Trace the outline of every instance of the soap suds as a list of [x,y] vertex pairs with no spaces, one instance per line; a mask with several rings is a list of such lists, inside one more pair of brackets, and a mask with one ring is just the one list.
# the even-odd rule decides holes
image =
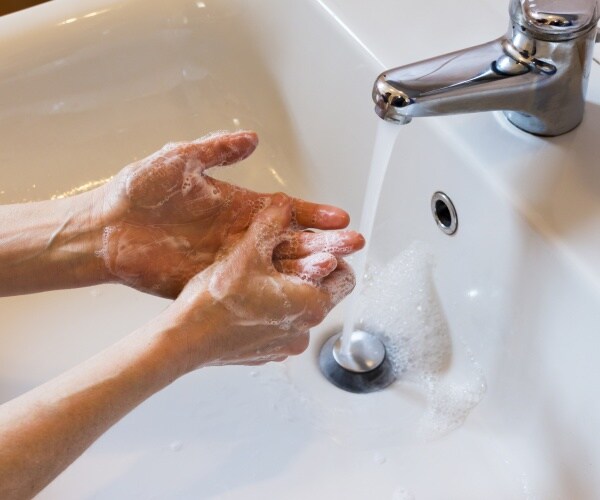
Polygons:
[[370,266],[361,305],[361,320],[364,329],[380,336],[385,344],[397,375],[405,380],[420,382],[426,376],[443,373],[450,365],[452,358],[452,343],[447,323],[434,287],[432,274],[433,258],[424,245],[415,243],[385,266]]
[[433,278],[434,261],[431,253],[425,244],[417,241],[385,266],[371,266],[361,303],[361,321],[363,329],[376,334],[383,340],[397,375],[399,383],[411,383],[416,385],[426,398],[427,406],[419,424],[418,432],[424,438],[440,437],[461,426],[472,410],[481,401],[486,389],[485,380],[471,353],[461,340],[468,353],[471,365],[468,379],[459,383],[446,381],[444,376],[449,370],[452,363],[453,344],[450,330],[438,297]]
[[[278,402],[283,417],[307,418],[313,427],[337,445],[364,448],[381,445],[382,439],[399,443],[412,443],[441,437],[460,427],[485,394],[485,381],[480,367],[459,332],[451,332],[436,292],[433,276],[434,260],[427,246],[416,242],[386,265],[371,266],[364,293],[360,301],[362,327],[380,336],[384,342],[398,374],[398,380],[385,391],[369,396],[331,393],[337,388],[315,390],[316,379],[325,384],[320,373],[307,375],[306,370],[312,370],[300,360],[272,367],[269,372],[272,376],[260,380],[273,393],[272,398]],[[354,284],[354,277],[346,275],[347,282],[334,284],[345,294]],[[370,398],[382,398],[383,407],[375,407],[366,401]],[[454,364],[460,364],[461,378],[451,372]],[[453,359],[454,349],[460,350],[460,363]]]

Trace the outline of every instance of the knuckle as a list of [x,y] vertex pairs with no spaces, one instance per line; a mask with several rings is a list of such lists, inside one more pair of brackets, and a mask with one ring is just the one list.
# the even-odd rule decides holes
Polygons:
[[325,315],[321,307],[312,307],[305,311],[304,318],[305,323],[310,327],[318,325],[324,319]]
[[309,332],[303,332],[295,337],[293,341],[288,345],[288,351],[290,355],[298,355],[304,352],[308,348],[309,344]]

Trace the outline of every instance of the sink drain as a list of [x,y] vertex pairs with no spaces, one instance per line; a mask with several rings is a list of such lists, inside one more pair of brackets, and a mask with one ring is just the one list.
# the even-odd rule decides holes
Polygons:
[[332,336],[323,344],[319,356],[319,364],[322,372],[329,381],[339,388],[352,393],[370,393],[384,389],[394,382],[396,378],[391,361],[386,355],[385,346],[375,335],[356,329],[350,336],[349,352],[342,352],[341,332]]
[[431,208],[434,219],[438,227],[447,235],[452,235],[457,231],[458,225],[458,219],[456,210],[452,201],[444,192],[435,192],[431,201]]

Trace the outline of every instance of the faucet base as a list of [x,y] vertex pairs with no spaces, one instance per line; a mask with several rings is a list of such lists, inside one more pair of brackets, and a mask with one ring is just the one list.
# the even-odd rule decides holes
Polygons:
[[320,351],[319,362],[320,369],[327,379],[337,387],[348,392],[357,393],[367,393],[379,391],[387,387],[397,379],[391,362],[385,354],[385,348],[379,339],[373,335],[362,331],[354,331],[351,338],[351,350],[355,354],[372,351],[375,343],[375,350],[383,349],[383,356],[373,368],[366,370],[362,366],[366,363],[358,363],[357,371],[343,367],[338,360],[339,356],[338,350],[342,333],[335,334],[325,342]]
[[576,118],[567,123],[554,123],[550,129],[545,123],[533,116],[519,112],[511,111],[505,111],[503,112],[506,118],[512,125],[525,132],[542,137],[555,137],[569,132],[578,127],[582,120],[583,114],[583,109],[580,114],[576,115]]

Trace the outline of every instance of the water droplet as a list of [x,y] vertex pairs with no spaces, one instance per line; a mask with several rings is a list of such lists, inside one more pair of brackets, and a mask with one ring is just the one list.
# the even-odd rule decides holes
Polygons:
[[172,452],[180,452],[183,447],[183,443],[180,441],[173,441],[170,445],[169,447]]
[[392,498],[392,500],[415,500],[415,496],[410,492],[404,488],[400,487],[394,491]]

